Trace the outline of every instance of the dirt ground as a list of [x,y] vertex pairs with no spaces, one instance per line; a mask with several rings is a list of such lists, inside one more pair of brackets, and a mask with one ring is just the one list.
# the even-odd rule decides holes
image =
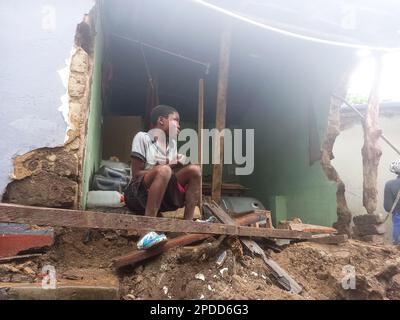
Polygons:
[[[234,239],[227,239],[218,247],[211,250],[207,248],[199,251],[194,250],[194,246],[176,249],[146,261],[140,265],[126,267],[118,271],[114,270],[111,264],[113,258],[134,251],[137,238],[128,236],[126,232],[104,231],[91,231],[89,235],[85,230],[58,228],[56,232],[56,243],[48,252],[41,256],[27,261],[0,264],[0,282],[41,282],[40,273],[42,266],[49,264],[56,266],[58,281],[84,281],[91,284],[114,284],[120,287],[120,299],[312,299],[400,299],[400,249],[394,246],[382,245],[373,245],[353,240],[339,245],[324,245],[308,242],[294,243],[287,246],[279,253],[266,248],[266,253],[282,266],[304,289],[300,295],[291,294],[278,286],[269,270],[261,259],[252,255],[240,246],[240,242]],[[352,285],[351,280],[346,281],[346,269],[355,275],[355,289],[345,290],[342,285]],[[217,266],[216,259],[224,249],[228,254],[223,266]],[[205,242],[212,242],[212,237]],[[203,242],[202,247],[209,247]]]

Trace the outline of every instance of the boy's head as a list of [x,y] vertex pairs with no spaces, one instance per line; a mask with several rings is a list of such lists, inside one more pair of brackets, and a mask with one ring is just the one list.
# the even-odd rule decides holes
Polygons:
[[153,128],[157,128],[163,130],[167,136],[175,137],[179,134],[180,130],[180,121],[179,114],[176,109],[170,106],[164,105],[157,105],[152,111],[150,117],[150,121],[153,127]]

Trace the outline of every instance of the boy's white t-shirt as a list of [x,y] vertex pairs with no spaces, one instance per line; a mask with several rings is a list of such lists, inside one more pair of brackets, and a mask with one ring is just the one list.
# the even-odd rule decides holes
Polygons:
[[169,139],[165,153],[158,144],[156,139],[148,132],[138,132],[135,136],[132,143],[131,156],[139,159],[145,162],[145,170],[151,169],[153,167],[157,164],[167,164],[177,160],[177,143],[176,139]]

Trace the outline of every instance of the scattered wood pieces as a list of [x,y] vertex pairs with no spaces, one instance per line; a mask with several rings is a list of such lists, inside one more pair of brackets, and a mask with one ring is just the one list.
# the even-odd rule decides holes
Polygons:
[[255,242],[251,240],[245,239],[241,239],[242,243],[253,253],[260,256],[265,263],[269,268],[271,270],[272,274],[280,286],[286,290],[292,293],[297,294],[301,293],[302,287],[284,270],[273,260],[267,257],[263,249]]
[[[260,256],[272,272],[273,276],[277,281],[280,286],[291,293],[298,294],[302,291],[302,287],[283,270],[275,261],[270,258],[267,258],[263,249],[254,241],[249,239],[245,239],[241,238],[241,242],[253,253]],[[210,204],[206,204],[211,211],[222,221],[229,224],[234,224],[235,222],[231,217],[215,203]]]
[[[191,234],[177,237],[169,240],[165,243],[161,245],[151,249],[147,250],[143,250],[135,251],[129,254],[119,257],[113,259],[113,266],[116,268],[120,268],[129,265],[133,265],[144,260],[149,258],[163,253],[172,248],[180,247],[188,245],[198,241],[204,240],[212,236],[211,234]],[[246,223],[251,220],[244,217],[242,217],[236,222],[241,224]],[[222,236],[218,241],[223,241]],[[254,216],[251,217],[254,219]]]

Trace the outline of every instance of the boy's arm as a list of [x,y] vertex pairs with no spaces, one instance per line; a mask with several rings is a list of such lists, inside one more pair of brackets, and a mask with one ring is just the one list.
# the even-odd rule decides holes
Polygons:
[[131,166],[132,173],[132,177],[138,177],[143,175],[148,171],[146,170],[145,169],[145,162],[133,156]]

